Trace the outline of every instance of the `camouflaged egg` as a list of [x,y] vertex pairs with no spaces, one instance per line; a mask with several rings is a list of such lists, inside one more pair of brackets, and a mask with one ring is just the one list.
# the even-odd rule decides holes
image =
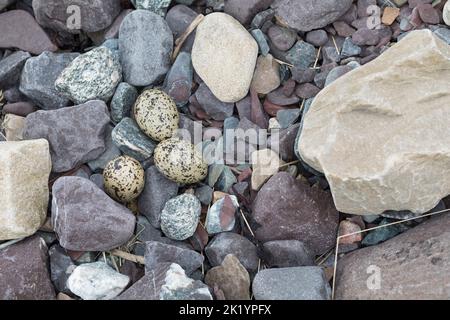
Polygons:
[[140,163],[135,159],[128,156],[121,156],[109,162],[105,168],[103,174],[105,191],[114,199],[124,203],[129,203],[138,197],[144,188],[145,180],[145,173]]
[[161,90],[154,89],[150,89],[144,91],[138,98],[134,107],[134,116],[137,123],[143,132],[154,140],[157,141],[162,141],[172,137],[178,128],[179,122],[179,115],[176,104],[171,97]]
[[208,165],[203,161],[202,154],[195,149],[194,145],[186,141],[173,138],[161,142],[156,148],[154,154],[154,161],[156,166],[165,177],[180,184],[191,184],[196,183],[202,180],[206,177],[208,169]]

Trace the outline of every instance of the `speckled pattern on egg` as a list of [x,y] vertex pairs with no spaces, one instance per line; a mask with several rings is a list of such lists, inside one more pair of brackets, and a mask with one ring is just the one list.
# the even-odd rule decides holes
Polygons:
[[162,141],[166,139],[171,138],[178,128],[179,122],[179,115],[176,104],[171,97],[161,90],[154,89],[150,89],[144,91],[138,98],[134,107],[134,113],[135,119],[142,131],[154,140],[158,141]]
[[114,199],[124,203],[130,202],[137,198],[143,190],[145,183],[145,173],[140,163],[135,159],[128,156],[121,156],[109,162],[105,168],[103,174],[105,191]]
[[201,153],[195,149],[194,145],[186,141],[174,138],[163,141],[159,144],[155,150],[154,157],[155,164],[162,174],[166,176],[169,179],[181,184],[191,184],[199,182],[207,176],[208,166],[203,160]]

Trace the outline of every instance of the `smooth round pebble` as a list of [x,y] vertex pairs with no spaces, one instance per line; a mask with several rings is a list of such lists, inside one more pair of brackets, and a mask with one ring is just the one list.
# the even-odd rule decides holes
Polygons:
[[138,98],[134,107],[134,115],[136,121],[143,132],[156,141],[162,141],[172,137],[178,128],[179,120],[179,115],[176,104],[171,97],[161,90],[155,89],[150,89],[143,92]]
[[199,182],[207,177],[208,165],[203,160],[201,153],[195,149],[194,145],[186,141],[173,138],[161,142],[156,148],[154,154],[154,161],[156,166],[161,173],[169,179],[181,184],[191,184]]
[[161,214],[161,228],[166,236],[172,239],[181,241],[189,238],[194,234],[199,222],[201,211],[201,203],[194,195],[188,194],[184,194],[167,201]]
[[138,197],[143,190],[145,183],[145,173],[140,163],[135,159],[128,156],[121,156],[109,162],[105,168],[103,174],[105,191],[112,197],[120,202],[129,203]]

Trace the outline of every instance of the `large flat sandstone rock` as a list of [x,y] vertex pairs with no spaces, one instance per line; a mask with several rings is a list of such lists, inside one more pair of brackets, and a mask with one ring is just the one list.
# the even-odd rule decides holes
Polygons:
[[48,142],[43,139],[18,142],[0,142],[0,240],[16,239],[29,236],[35,233],[45,220],[46,216],[49,196],[48,184],[48,180],[51,169],[51,161]]
[[450,47],[427,30],[412,32],[374,61],[352,71],[325,88],[315,99],[304,119],[302,132],[297,146],[301,158],[311,167],[324,173],[330,185],[337,209],[342,212],[354,214],[378,214],[388,210],[409,210],[415,213],[424,213],[435,207],[440,200],[450,193],[450,127],[447,122],[450,117]]
[[450,264],[450,249],[448,245],[450,241],[450,214],[446,213],[439,217],[435,217],[424,223],[382,244],[358,250],[350,253],[339,260],[337,273],[335,299],[388,300],[442,299],[448,300],[450,296],[450,280],[449,276]]

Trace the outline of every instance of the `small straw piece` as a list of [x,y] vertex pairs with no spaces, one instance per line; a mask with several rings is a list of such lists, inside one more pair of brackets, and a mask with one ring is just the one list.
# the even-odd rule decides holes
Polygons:
[[244,221],[252,236],[255,237],[255,235],[248,222],[241,208],[240,210],[239,210],[244,220]]
[[332,36],[332,39],[335,47],[338,54],[339,56],[340,54],[340,52],[336,42],[334,36]]
[[143,256],[139,256],[128,253],[120,250],[115,249],[110,252],[111,255],[119,257],[125,260],[144,265],[145,263],[145,259]]
[[185,31],[175,42],[175,48],[173,53],[172,60],[175,61],[184,43],[189,36],[197,27],[203,20],[205,15],[199,14],[193,21]]
[[291,64],[280,60],[275,58],[273,60],[282,65],[286,65],[291,68],[294,68],[294,65]]

